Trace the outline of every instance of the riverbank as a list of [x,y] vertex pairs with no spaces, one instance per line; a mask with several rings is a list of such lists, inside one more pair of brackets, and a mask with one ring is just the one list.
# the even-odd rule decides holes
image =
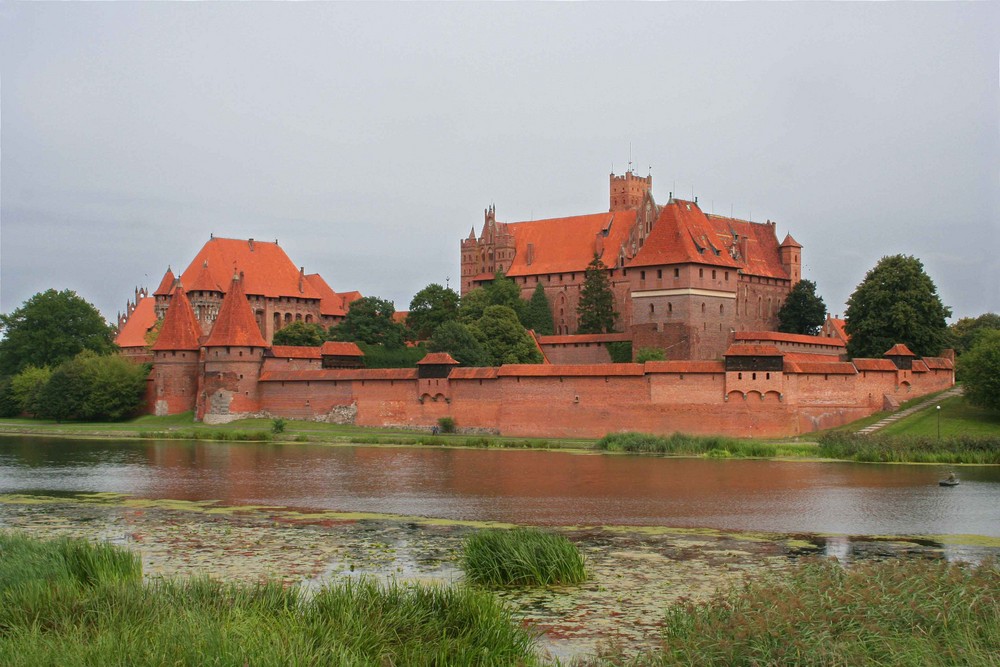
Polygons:
[[[618,664],[642,654],[652,663],[673,664],[661,651],[664,629],[677,634],[687,627],[674,616],[681,609],[691,625],[718,617],[734,594],[744,605],[733,608],[733,618],[767,612],[754,606],[755,596],[738,594],[744,584],[778,592],[786,582],[803,599],[823,593],[838,577],[830,572],[796,584],[800,561],[816,555],[836,558],[856,568],[890,559],[903,580],[925,581],[926,568],[917,561],[986,561],[1000,553],[1000,539],[953,536],[946,538],[884,538],[727,532],[714,530],[619,526],[551,528],[570,539],[585,555],[589,577],[583,585],[499,590],[493,593],[513,610],[515,622],[542,632],[537,648],[547,665],[555,659]],[[216,503],[144,500],[108,494],[81,494],[70,497],[0,496],[0,526],[39,538],[71,537],[117,544],[139,555],[147,583],[209,574],[221,582],[251,584],[267,579],[307,592],[368,577],[380,582],[453,586],[463,584],[459,564],[463,539],[486,524],[287,510],[279,508],[227,507]],[[885,596],[881,610],[886,626],[907,634],[912,627],[909,594]],[[679,663],[733,664],[732,659],[755,655],[751,641],[739,652],[714,656],[697,645],[697,631],[684,640],[697,652]],[[996,586],[990,600],[973,615],[979,635],[996,630]],[[803,622],[785,635],[789,642],[805,641],[822,629]],[[984,590],[972,579],[949,592],[965,599],[982,598]],[[733,623],[723,623],[712,637],[717,643],[735,642]],[[956,645],[951,648],[975,657],[969,646]],[[953,630],[952,638],[976,635]],[[815,618],[829,612],[819,605]],[[770,619],[792,619],[792,613]]]

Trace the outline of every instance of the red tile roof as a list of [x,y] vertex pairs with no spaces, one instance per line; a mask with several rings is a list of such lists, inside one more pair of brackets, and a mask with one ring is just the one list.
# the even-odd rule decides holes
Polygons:
[[921,373],[928,372],[928,367],[925,362],[920,359],[916,359],[912,361],[912,366],[911,368],[912,372],[919,372]]
[[492,367],[459,367],[453,369],[449,375],[449,380],[455,380],[466,379],[470,380],[477,379],[492,379],[497,377],[498,368]]
[[168,296],[173,289],[176,279],[169,266],[161,282],[153,294],[155,296]]
[[850,337],[846,331],[846,319],[838,318],[828,317],[827,323],[837,337],[842,341],[849,341]]
[[844,341],[820,336],[803,335],[769,331],[761,331],[757,332],[735,332],[734,339],[738,341],[743,341],[747,340],[760,341],[764,340],[771,341],[834,347],[841,348],[845,347]]
[[352,342],[330,341],[325,341],[320,348],[320,352],[322,356],[341,356],[362,357],[363,353],[356,343]]
[[272,345],[267,355],[279,358],[310,359],[321,359],[321,354],[320,347],[308,346],[294,346]]
[[405,324],[409,311],[394,311],[392,318],[393,321],[400,324]]
[[446,352],[438,352],[436,353],[429,353],[422,358],[416,365],[458,365],[459,363],[451,355]]
[[185,283],[182,279],[182,283],[188,292],[198,291],[207,292],[217,292],[221,293],[224,291],[220,285],[212,275],[208,268],[208,262],[206,259],[200,267],[196,268],[192,273],[193,277],[191,284]]
[[[511,277],[551,273],[583,272],[594,258],[598,233],[602,235],[603,248],[601,259],[607,267],[614,267],[618,262],[618,252],[628,235],[629,230],[635,222],[636,210],[628,210],[525,222],[497,223],[500,230],[513,234],[515,243],[515,257],[506,275]],[[528,248],[529,244],[533,247],[529,254]],[[491,275],[482,278],[492,279]]]
[[205,262],[214,282],[224,290],[230,284],[231,278],[237,270],[245,275],[244,293],[274,298],[282,296],[320,300],[321,296],[276,243],[269,242],[212,237],[202,248],[181,276],[182,283],[190,290]]
[[131,348],[146,347],[147,343],[145,337],[148,332],[155,324],[157,319],[154,308],[155,300],[151,295],[140,299],[115,339],[115,343],[121,348]]
[[953,360],[942,357],[924,357],[923,361],[926,365],[928,369],[935,370],[948,370],[954,368]]
[[200,350],[201,329],[182,285],[178,285],[170,298],[170,302],[158,337],[151,349],[155,351],[188,350]]
[[260,382],[277,381],[352,381],[375,380],[412,380],[417,379],[417,372],[415,368],[403,369],[333,369],[311,370],[291,370],[269,371],[262,373],[260,377]]
[[268,347],[261,334],[246,297],[241,277],[233,276],[229,289],[222,301],[218,315],[208,339],[205,343],[206,346],[227,346]]
[[788,233],[785,238],[780,245],[780,247],[793,247],[802,248],[801,244],[794,240],[794,238]]
[[600,376],[643,376],[643,364],[610,364],[570,365],[536,364],[514,364],[501,366],[498,370],[498,376],[541,377]]
[[785,360],[812,362],[822,362],[839,361],[839,355],[835,355],[827,353],[810,353],[786,352],[784,355]]
[[709,374],[725,372],[725,367],[723,361],[666,360],[668,361],[649,361],[644,364],[646,373]]
[[319,274],[307,274],[305,278],[320,296],[320,313],[325,316],[342,317],[346,315],[346,310],[343,298],[334,291]]
[[888,359],[866,359],[862,358],[853,360],[854,366],[860,371],[888,371],[895,372],[897,369],[894,363]]
[[630,334],[626,333],[614,333],[610,334],[590,334],[556,335],[538,336],[538,344],[545,345],[579,344],[588,343],[599,343],[620,342],[632,340]]
[[789,373],[812,374],[828,374],[851,375],[857,374],[857,370],[853,364],[849,362],[804,362],[786,361],[784,365],[784,372]]
[[343,306],[346,311],[349,311],[349,307],[352,302],[357,300],[363,298],[362,294],[357,291],[350,291],[348,292],[338,293],[342,300]]
[[696,203],[674,199],[662,208],[652,231],[637,254],[626,266],[633,267],[687,263],[704,264],[739,269],[751,275],[786,279],[790,278],[780,262],[779,248],[773,223],[756,223],[703,213]]
[[733,344],[725,351],[724,356],[783,356],[782,352],[772,345],[757,345]]
[[917,357],[914,353],[907,348],[906,344],[898,343],[889,350],[884,353],[884,356],[904,356]]

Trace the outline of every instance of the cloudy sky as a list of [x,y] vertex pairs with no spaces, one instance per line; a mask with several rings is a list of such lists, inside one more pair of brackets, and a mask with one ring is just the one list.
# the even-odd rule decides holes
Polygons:
[[138,284],[154,289],[168,265],[182,270],[211,235],[278,241],[296,264],[323,275],[334,288],[390,298],[404,310],[415,291],[432,282],[459,284],[459,239],[482,224],[483,209],[494,201],[499,220],[514,221],[608,210],[608,173],[625,171],[630,153],[639,174],[651,170],[656,200],[696,195],[706,211],[777,223],[804,245],[804,276],[816,281],[831,313],[843,313],[846,298],[881,256],[905,252],[919,257],[957,317],[1000,310],[1000,76],[1000,7],[993,3],[684,3],[432,4],[10,3],[0,3],[0,311],[8,312],[44,288],[73,288],[112,319]]

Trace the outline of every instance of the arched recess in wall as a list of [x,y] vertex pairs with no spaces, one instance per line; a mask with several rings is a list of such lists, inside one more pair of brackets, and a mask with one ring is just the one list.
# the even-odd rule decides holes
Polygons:
[[747,402],[760,402],[764,399],[762,393],[756,390],[751,390],[747,392],[746,397]]
[[765,403],[776,403],[780,402],[781,396],[780,392],[774,391],[768,391],[764,393],[763,399]]
[[727,402],[732,403],[742,403],[744,399],[744,395],[742,391],[737,390],[733,390],[728,392],[726,398]]

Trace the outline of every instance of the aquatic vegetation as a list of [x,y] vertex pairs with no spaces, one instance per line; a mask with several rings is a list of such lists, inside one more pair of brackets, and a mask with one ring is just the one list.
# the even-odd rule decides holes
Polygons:
[[[69,664],[107,664],[110,655],[121,664],[140,665],[187,664],[250,664],[451,665],[536,664],[533,633],[516,620],[510,611],[487,592],[463,587],[384,585],[365,579],[330,585],[311,596],[273,581],[246,584],[226,583],[206,578],[183,580],[160,579],[144,585],[133,555],[114,547],[84,543],[35,542],[21,536],[0,536],[5,587],[0,588],[0,652],[6,665]],[[133,565],[93,568],[109,561]]]
[[831,561],[808,561],[787,574],[754,580],[719,594],[707,602],[676,604],[667,610],[662,650],[644,657],[642,664],[679,665],[701,664],[708,665],[917,665],[994,664],[1000,642],[1000,569],[994,561],[973,567],[928,560],[892,560],[860,563],[846,569]]
[[973,435],[946,436],[939,439],[932,436],[907,436],[880,434],[863,435],[838,431],[832,431],[823,434],[819,439],[819,456],[865,462],[962,463],[969,464],[1000,464],[1000,437],[995,436]]
[[702,455],[711,458],[766,458],[782,456],[813,456],[817,453],[814,446],[807,444],[773,443],[737,439],[720,436],[697,436],[680,433],[664,436],[635,432],[610,433],[597,442],[597,448],[601,450],[636,453],[654,453],[695,456]]
[[563,536],[533,528],[516,528],[511,530],[489,529],[478,531],[467,538],[463,547],[462,567],[468,580],[473,583],[488,586],[521,586],[565,584],[576,584],[585,581],[587,577],[584,559],[575,545]]

